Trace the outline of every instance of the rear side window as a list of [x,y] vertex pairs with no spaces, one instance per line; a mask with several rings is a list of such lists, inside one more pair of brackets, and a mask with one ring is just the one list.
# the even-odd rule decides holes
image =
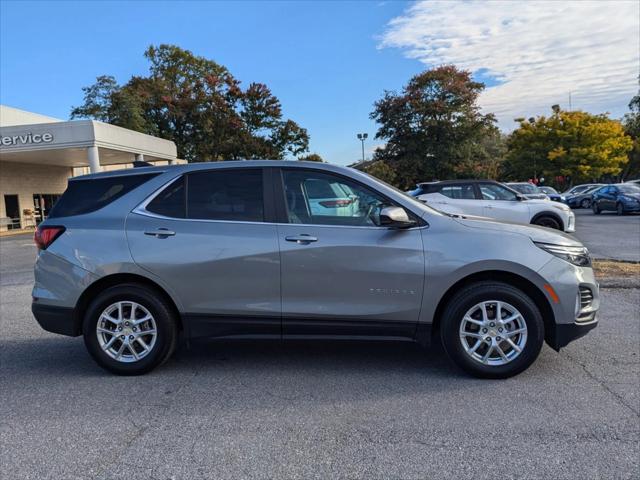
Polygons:
[[180,177],[179,179],[173,182],[168,186],[149,203],[146,208],[150,212],[167,217],[178,218],[185,218],[186,214],[186,206],[185,183],[184,177]]
[[460,185],[451,185],[443,186],[440,192],[443,195],[453,199],[475,199],[474,186],[471,184],[462,184]]
[[101,209],[159,174],[160,173],[129,175],[83,180],[71,180],[65,192],[56,203],[49,214],[49,218],[58,218],[89,213]]
[[264,221],[263,186],[262,173],[261,169],[248,169],[244,169],[209,171],[192,173],[187,176],[187,218],[194,219],[220,220],[231,221],[247,221],[260,222]]

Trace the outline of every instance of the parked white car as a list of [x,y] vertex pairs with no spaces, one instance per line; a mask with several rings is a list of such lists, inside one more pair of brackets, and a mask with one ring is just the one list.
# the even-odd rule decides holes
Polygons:
[[568,232],[575,232],[575,215],[567,205],[546,200],[527,199],[514,190],[500,183],[488,180],[454,180],[418,184],[416,189],[407,193],[446,213],[489,217],[499,220],[527,224],[534,224]]

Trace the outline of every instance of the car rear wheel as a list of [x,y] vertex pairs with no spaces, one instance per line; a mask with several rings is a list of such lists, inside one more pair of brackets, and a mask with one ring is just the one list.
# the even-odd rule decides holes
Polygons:
[[543,215],[538,217],[534,220],[533,224],[541,226],[558,230],[562,230],[560,222],[552,216],[548,215]]
[[601,211],[597,203],[595,202],[593,202],[591,206],[594,214],[600,214],[601,212]]
[[441,340],[448,355],[454,363],[471,375],[482,378],[506,378],[519,374],[530,366],[538,356],[544,339],[544,326],[541,314],[535,303],[522,290],[500,282],[486,281],[469,285],[461,290],[449,301],[442,317],[441,332]]
[[618,202],[616,206],[616,211],[617,215],[621,215],[620,216],[624,214],[624,208],[622,204],[623,203]]
[[90,305],[85,316],[83,327],[84,341],[89,352],[97,363],[110,372],[122,375],[137,375],[146,373],[165,362],[174,351],[177,339],[177,325],[171,308],[162,296],[144,286],[135,284],[128,284],[110,288],[101,293]]
[[582,200],[580,204],[581,208],[586,209],[587,209],[590,207],[590,203],[591,203],[589,199],[586,198]]

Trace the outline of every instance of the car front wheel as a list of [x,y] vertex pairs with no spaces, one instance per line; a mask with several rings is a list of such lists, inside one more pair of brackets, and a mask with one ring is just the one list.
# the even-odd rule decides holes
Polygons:
[[622,203],[618,202],[616,206],[616,214],[620,216],[624,214],[624,208],[622,204]]
[[83,325],[83,332],[85,344],[90,354],[99,365],[110,372],[122,375],[137,375],[146,373],[165,362],[174,351],[177,339],[177,325],[171,308],[160,294],[144,286],[135,284],[128,284],[109,288],[96,297],[87,310]]
[[501,282],[485,281],[468,285],[452,297],[443,313],[441,327],[441,339],[447,353],[454,363],[471,375],[483,378],[506,378],[519,374],[530,366],[538,356],[544,339],[544,326],[541,314],[535,303],[522,290]]
[[534,220],[533,224],[541,226],[558,230],[562,230],[560,222],[552,216],[548,215],[542,215]]
[[601,212],[600,208],[596,202],[592,202],[592,210],[594,214],[600,214]]
[[588,209],[590,206],[590,200],[588,199],[583,199],[581,202],[581,208],[586,209]]

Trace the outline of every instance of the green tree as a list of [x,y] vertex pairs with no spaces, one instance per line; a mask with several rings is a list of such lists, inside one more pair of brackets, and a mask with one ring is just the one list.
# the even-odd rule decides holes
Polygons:
[[475,143],[471,143],[467,146],[470,150],[467,155],[463,155],[461,160],[455,168],[455,171],[458,178],[478,178],[497,179],[501,176],[507,150],[507,139],[506,135],[502,134],[497,130],[492,130],[479,140],[479,146]]
[[370,175],[390,184],[395,184],[398,176],[394,168],[388,164],[381,160],[371,162],[367,162],[360,167],[356,166],[359,169]]
[[297,156],[308,150],[309,137],[307,131],[292,120],[283,118],[280,102],[263,83],[250,83],[245,90],[224,66],[173,45],[150,46],[144,54],[150,64],[148,76],[135,76],[123,85],[118,85],[112,76],[99,76],[94,85],[83,88],[84,104],[71,110],[71,118],[91,118],[172,140],[176,143],[179,156],[190,161],[221,160],[247,158],[281,159],[288,155]]
[[628,160],[627,153],[631,150],[633,141],[625,134],[621,122],[611,119],[605,114],[596,115],[580,111],[564,111],[554,105],[552,116],[527,119],[518,119],[520,126],[509,136],[506,171],[508,177],[516,179],[531,178],[535,172],[538,177],[571,176],[573,182],[596,180],[602,177],[618,175]]
[[487,155],[482,143],[485,136],[497,134],[494,115],[490,114],[484,115],[477,104],[478,97],[484,88],[484,84],[472,80],[470,72],[458,69],[451,65],[445,65],[414,76],[400,93],[386,91],[381,99],[374,104],[374,110],[369,116],[380,124],[375,138],[385,140],[385,146],[376,150],[373,160],[381,160],[393,166],[398,175],[398,183],[406,188],[420,181],[456,177],[464,162],[471,162],[480,155]]
[[312,153],[307,155],[298,158],[299,161],[307,161],[318,162],[323,163],[324,161],[322,157],[318,154],[316,153]]
[[629,153],[629,161],[625,167],[621,176],[624,179],[636,178],[640,177],[640,92],[633,97],[629,104],[630,113],[626,114],[622,120],[625,132],[631,139],[633,143],[632,149]]

